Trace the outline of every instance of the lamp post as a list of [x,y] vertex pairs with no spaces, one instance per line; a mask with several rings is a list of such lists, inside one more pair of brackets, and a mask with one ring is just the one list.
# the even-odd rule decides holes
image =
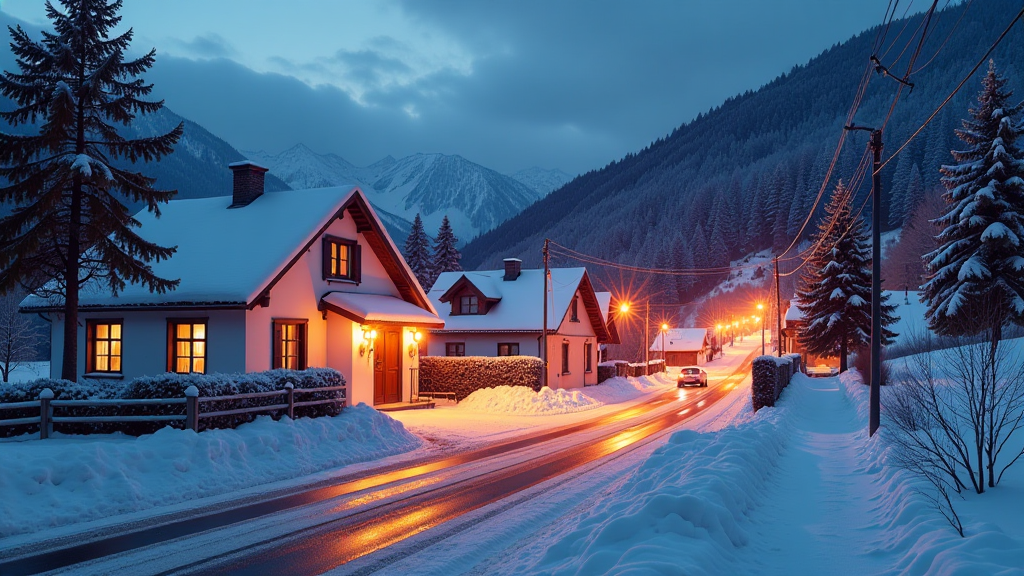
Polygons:
[[[765,338],[764,319],[763,314],[759,318],[761,325],[762,354],[762,356],[765,355]],[[758,303],[756,307],[760,313],[764,311],[764,306],[762,303]]]
[[[739,330],[739,322],[737,321],[733,321],[732,326],[732,339],[731,346],[734,346],[736,332]],[[742,343],[742,335],[740,339]]]
[[411,364],[410,369],[410,389],[409,402],[419,401],[418,394],[418,375],[419,353],[419,344],[422,338],[422,333],[414,329],[411,333],[413,342],[409,347],[409,355],[415,359]]
[[718,336],[716,342],[720,356],[724,355],[723,344],[722,340],[723,334],[723,325],[720,323],[716,325]]
[[662,358],[665,363],[666,372],[667,370],[666,341],[667,337],[667,332],[669,328],[667,323],[661,323],[661,334],[662,354]]
[[[650,308],[650,304],[648,300],[645,304],[644,331],[644,353],[645,367],[649,362],[649,352],[650,344],[649,340],[650,334],[649,316]],[[628,302],[622,302],[619,307],[620,314],[628,314],[631,309],[631,304]]]

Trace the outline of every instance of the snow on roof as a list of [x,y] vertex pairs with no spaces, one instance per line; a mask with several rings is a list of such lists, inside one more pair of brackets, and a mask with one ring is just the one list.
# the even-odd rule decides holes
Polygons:
[[[162,278],[182,280],[177,288],[162,295],[152,293],[143,285],[129,284],[115,298],[103,286],[89,285],[83,287],[80,300],[82,307],[97,306],[202,303],[247,304],[285,267],[298,250],[325,226],[357,191],[352,185],[299,191],[266,192],[244,208],[228,209],[233,196],[174,200],[161,207],[162,214],[159,218],[144,209],[134,216],[143,225],[137,231],[144,239],[162,246],[177,246],[177,251],[170,259],[152,263],[153,272]],[[29,308],[51,306],[52,302],[30,295],[21,305]]]
[[322,297],[322,301],[329,307],[334,307],[346,311],[349,315],[356,316],[359,323],[374,323],[379,322],[400,323],[406,326],[424,326],[438,328],[444,327],[444,323],[433,314],[415,305],[390,295],[363,294],[339,292],[331,292]]
[[[680,328],[668,330],[666,343],[664,349],[667,352],[700,351],[704,346],[708,331],[704,328]],[[650,351],[662,351],[662,333],[659,331],[650,348]]]
[[789,308],[788,308],[784,318],[786,322],[795,321],[804,321],[804,312],[797,306],[798,302],[797,300],[791,300]]
[[[538,269],[522,270],[521,274],[515,281],[503,281],[503,270],[446,272],[440,275],[428,295],[444,324],[444,331],[541,331],[543,326],[543,271]],[[439,299],[451,286],[463,276],[483,291],[485,285],[494,290],[501,299],[484,315],[451,315],[451,306],[441,303]],[[587,269],[582,268],[551,268],[551,291],[548,315],[549,329],[557,328],[582,280]],[[582,308],[579,314],[584,315]]]
[[599,304],[604,322],[607,323],[610,310],[610,306],[612,295],[610,292],[596,292],[597,299]]

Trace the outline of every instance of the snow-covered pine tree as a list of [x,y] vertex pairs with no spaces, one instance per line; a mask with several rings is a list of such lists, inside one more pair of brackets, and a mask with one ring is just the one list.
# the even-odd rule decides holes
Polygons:
[[425,232],[422,220],[418,212],[415,217],[404,247],[404,255],[407,262],[424,291],[430,291],[432,277],[431,273],[432,267],[430,248],[430,240]]
[[[870,343],[871,317],[871,248],[865,224],[861,218],[854,218],[851,212],[852,194],[840,181],[834,190],[814,239],[820,246],[812,256],[797,292],[798,304],[806,320],[805,328],[797,337],[810,354],[828,357],[839,357],[841,372],[848,368],[847,356],[849,352]],[[887,297],[883,295],[882,310],[883,344],[889,343],[896,334],[885,328],[895,322],[893,315],[896,306],[887,304]]]
[[461,255],[456,246],[458,240],[454,234],[446,214],[443,219],[437,236],[434,245],[434,260],[432,269],[431,286],[435,281],[442,272],[459,271],[463,270],[460,263]]
[[977,103],[956,134],[969,148],[951,153],[958,164],[942,166],[947,212],[936,221],[942,229],[938,236],[939,248],[925,256],[929,275],[923,287],[930,327],[940,334],[961,335],[991,330],[993,348],[998,345],[1004,322],[1024,323],[1024,151],[1021,138],[1024,127],[1018,123],[1024,103],[1010,106],[1011,91],[1006,89],[1006,80],[996,72],[991,60]]
[[143,100],[153,89],[138,76],[154,64],[155,50],[128,61],[124,60],[134,33],[130,29],[115,38],[108,35],[120,24],[121,0],[60,0],[61,10],[47,3],[45,12],[53,25],[53,32],[44,31],[40,42],[33,39],[19,26],[9,29],[19,72],[5,72],[0,79],[0,92],[14,102],[14,110],[0,112],[0,116],[11,125],[39,126],[37,135],[0,134],[0,175],[6,184],[0,190],[0,203],[15,206],[12,213],[0,220],[0,293],[19,285],[35,290],[53,277],[58,285],[50,294],[64,299],[64,321],[62,379],[77,380],[78,305],[80,287],[86,282],[99,282],[115,293],[129,283],[139,283],[158,293],[173,289],[179,281],[156,277],[148,263],[172,257],[175,249],[148,242],[134,231],[139,225],[122,200],[145,204],[148,210],[159,214],[159,204],[170,200],[176,192],[154,190],[154,179],[113,166],[112,161],[122,159],[150,162],[170,154],[182,133],[182,124],[167,134],[129,140],[118,134],[117,125],[130,125],[136,116],[157,112],[164,103]]
[[910,171],[910,176],[907,187],[906,193],[903,199],[902,216],[899,226],[903,228],[911,219],[914,212],[923,201],[925,196],[923,180],[918,166],[915,162]]

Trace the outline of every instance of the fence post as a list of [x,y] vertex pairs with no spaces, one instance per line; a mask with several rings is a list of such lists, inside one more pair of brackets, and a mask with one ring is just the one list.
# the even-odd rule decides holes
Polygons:
[[46,439],[50,436],[52,429],[52,407],[50,403],[54,397],[53,391],[49,388],[44,388],[40,393],[39,397],[40,403],[40,439]]
[[287,415],[289,419],[294,420],[294,386],[291,382],[287,382],[284,386],[287,391],[287,402],[288,406],[287,411]]
[[198,400],[199,392],[196,386],[192,385],[185,389],[186,405],[186,428],[198,433],[199,409]]

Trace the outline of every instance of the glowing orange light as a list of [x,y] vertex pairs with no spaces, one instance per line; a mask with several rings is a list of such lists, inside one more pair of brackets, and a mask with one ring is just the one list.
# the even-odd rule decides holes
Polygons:
[[756,307],[758,310],[762,310],[764,309],[764,305],[760,303],[756,305]]
[[630,305],[627,303],[622,303],[619,308],[620,313],[624,313],[622,314],[628,313],[630,309]]
[[663,323],[661,326],[661,330],[663,331],[667,331],[669,328],[668,324],[667,323]]

